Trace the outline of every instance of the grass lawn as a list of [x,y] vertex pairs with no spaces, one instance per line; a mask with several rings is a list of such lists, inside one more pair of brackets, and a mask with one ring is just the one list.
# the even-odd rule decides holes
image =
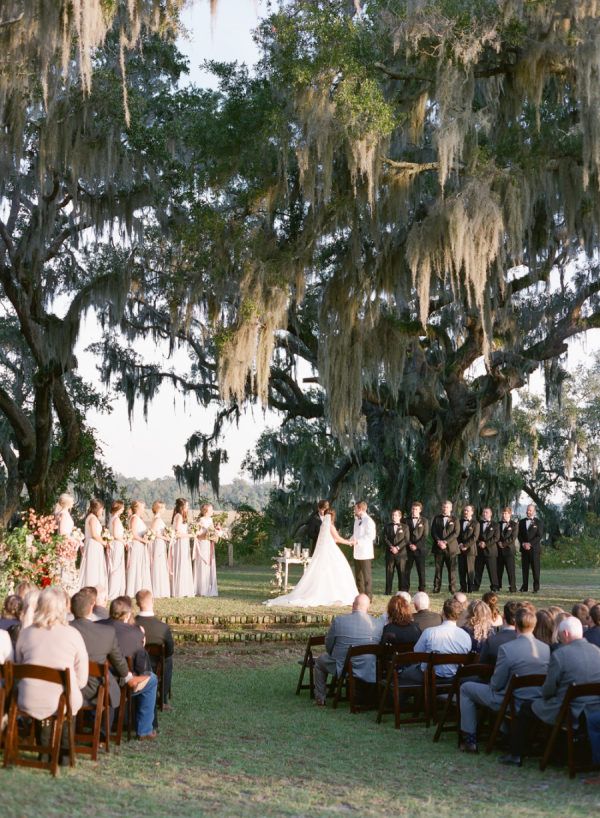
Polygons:
[[[350,714],[345,704],[337,710],[312,707],[307,694],[293,695],[303,646],[297,643],[208,647],[192,644],[177,649],[173,712],[161,716],[159,740],[154,744],[133,742],[95,764],[78,758],[77,768],[53,780],[48,773],[18,769],[0,770],[0,817],[5,818],[32,818],[39,816],[93,816],[97,818],[219,815],[224,816],[384,816],[395,815],[443,818],[463,814],[475,816],[587,816],[600,807],[600,788],[569,781],[563,767],[540,773],[533,759],[522,770],[506,769],[497,763],[497,755],[465,756],[457,751],[454,734],[446,734],[438,745],[432,743],[433,731],[417,725],[394,730],[390,715],[378,726],[372,713]],[[162,612],[227,616],[260,610],[269,578],[269,569],[220,570],[221,599],[163,602]],[[579,599],[598,590],[600,571],[545,572],[543,604]],[[383,607],[383,597],[376,598],[378,608]]]

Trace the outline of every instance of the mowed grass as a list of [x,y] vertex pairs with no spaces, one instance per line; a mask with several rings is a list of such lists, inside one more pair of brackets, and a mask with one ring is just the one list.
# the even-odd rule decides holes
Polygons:
[[[173,712],[161,715],[159,740],[155,743],[125,742],[120,752],[101,757],[97,764],[80,758],[74,771],[64,770],[56,781],[47,773],[12,768],[0,771],[0,817],[5,818],[36,818],[40,816],[93,816],[97,818],[219,815],[224,816],[411,816],[443,818],[463,814],[471,816],[587,816],[600,807],[600,788],[569,780],[563,767],[539,772],[536,759],[528,761],[522,770],[507,769],[497,763],[497,755],[466,756],[457,751],[455,734],[445,734],[439,744],[432,744],[433,731],[417,725],[394,730],[390,715],[378,726],[373,712],[350,715],[346,704],[337,709],[313,707],[306,693],[294,695],[303,645],[285,644],[215,647],[187,645],[177,649]],[[220,615],[248,613],[248,605],[260,611],[269,569],[220,571],[222,599],[161,602],[162,611]],[[566,603],[598,592],[600,571],[548,571],[544,577],[545,593],[535,600],[537,604]],[[375,607],[383,607],[384,598],[378,595]]]

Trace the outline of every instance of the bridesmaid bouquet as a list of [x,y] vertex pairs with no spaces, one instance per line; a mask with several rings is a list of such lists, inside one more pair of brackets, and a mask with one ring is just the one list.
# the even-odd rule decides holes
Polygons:
[[76,549],[79,549],[83,547],[84,539],[84,535],[82,531],[78,528],[74,528],[70,535],[70,539],[74,541],[76,545]]
[[104,544],[104,548],[108,548],[112,542],[114,538],[106,528],[103,528],[102,531],[101,538]]
[[173,540],[173,539],[175,535],[174,529],[171,527],[166,526],[163,530],[162,533],[162,538],[168,543]]
[[189,524],[188,529],[189,534],[193,537],[197,537],[200,532],[204,530],[202,526],[200,526],[197,522],[193,522]]
[[149,529],[146,534],[146,536],[148,543],[153,543],[158,537],[158,536],[157,532],[152,529]]

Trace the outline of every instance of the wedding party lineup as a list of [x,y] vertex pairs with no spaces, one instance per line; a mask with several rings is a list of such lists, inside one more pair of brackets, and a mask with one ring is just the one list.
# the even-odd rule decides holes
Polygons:
[[478,818],[582,818],[600,810],[600,2],[596,0],[0,0],[0,817],[189,818],[342,818],[445,818],[458,810]]

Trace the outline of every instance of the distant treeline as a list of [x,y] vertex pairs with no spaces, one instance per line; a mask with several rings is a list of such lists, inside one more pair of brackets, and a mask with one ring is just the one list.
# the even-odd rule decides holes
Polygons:
[[219,499],[216,498],[209,484],[201,484],[198,493],[191,497],[185,489],[179,486],[174,478],[167,476],[156,479],[136,479],[117,474],[116,479],[119,486],[127,499],[139,499],[144,501],[148,507],[156,500],[164,501],[168,508],[172,507],[178,497],[186,497],[193,502],[194,508],[207,501],[214,503],[215,507],[222,510],[235,510],[242,506],[249,506],[257,511],[263,509],[267,504],[270,492],[274,487],[275,483],[260,483],[256,484],[240,479],[235,479],[232,484],[221,485]]

